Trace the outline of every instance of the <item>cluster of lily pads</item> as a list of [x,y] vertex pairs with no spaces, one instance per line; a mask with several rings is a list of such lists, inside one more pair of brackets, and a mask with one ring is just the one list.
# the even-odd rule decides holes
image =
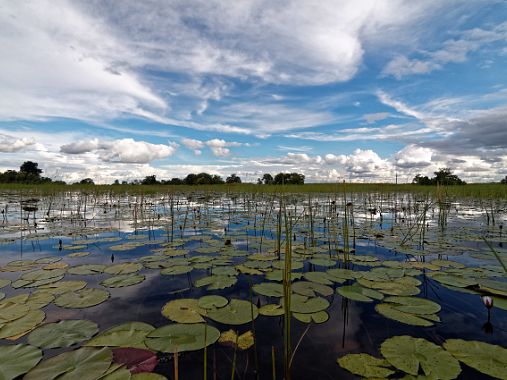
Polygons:
[[380,352],[384,358],[379,358],[366,354],[350,354],[340,357],[337,361],[340,366],[354,374],[366,378],[384,379],[391,378],[400,378],[400,374],[404,375],[403,379],[434,379],[451,380],[457,378],[461,372],[460,362],[484,374],[501,379],[507,379],[507,349],[494,345],[482,342],[457,339],[449,339],[444,342],[442,347],[422,338],[416,338],[409,336],[395,336],[384,341],[381,345]]
[[[244,325],[260,317],[277,317],[285,314],[283,281],[285,265],[283,247],[285,238],[295,239],[292,245],[290,314],[300,322],[318,324],[329,321],[328,311],[336,294],[353,302],[375,303],[375,310],[384,317],[408,325],[428,327],[440,321],[438,303],[420,296],[422,281],[433,281],[454,291],[493,296],[495,307],[507,309],[507,288],[506,275],[502,267],[493,262],[479,267],[444,258],[454,252],[472,252],[476,259],[491,258],[485,251],[440,242],[435,234],[428,232],[424,250],[418,249],[409,241],[400,242],[400,236],[409,231],[410,225],[389,233],[366,223],[353,226],[350,238],[367,239],[397,253],[397,259],[384,260],[372,253],[344,255],[343,237],[329,227],[329,217],[323,206],[319,215],[328,227],[310,230],[308,217],[294,223],[294,237],[280,236],[282,251],[277,252],[276,213],[264,214],[262,222],[250,211],[236,209],[234,213],[210,209],[207,214],[194,212],[187,222],[188,211],[179,213],[177,233],[169,233],[167,221],[163,218],[136,222],[136,226],[159,229],[155,239],[145,233],[128,235],[126,242],[116,237],[93,237],[53,246],[66,255],[12,261],[0,267],[1,273],[20,273],[15,280],[0,277],[0,289],[6,287],[27,292],[8,297],[0,291],[0,338],[15,341],[26,336],[26,343],[0,346],[0,373],[9,379],[25,373],[27,379],[73,376],[88,379],[163,378],[152,372],[158,362],[157,353],[176,353],[199,350],[218,342],[243,350],[251,348],[256,338],[251,330],[240,335],[234,330],[220,331],[211,323],[232,326]],[[66,320],[44,324],[46,306],[52,304],[62,308],[77,309],[89,308],[107,301],[115,288],[135,286],[145,281],[149,271],[156,271],[162,276],[187,276],[192,285],[210,293],[233,287],[245,277],[252,283],[250,299],[227,298],[213,293],[199,298],[178,298],[169,300],[160,311],[172,323],[157,328],[140,321],[124,323],[100,333],[96,323],[88,320]],[[495,353],[495,364],[505,364],[505,348],[478,342],[457,343],[450,339],[441,347],[425,340],[408,337],[393,337],[382,344],[383,360],[362,354],[347,355],[338,360],[341,366],[359,376],[385,378],[404,373],[407,379],[421,377],[421,369],[428,378],[452,379],[459,375],[459,361],[490,375],[505,379],[497,370],[486,371],[466,355],[480,348]],[[121,263],[107,265],[93,249],[94,244],[108,245],[110,253],[119,255]],[[43,360],[43,350],[72,347],[79,344],[77,349]],[[98,276],[107,276],[95,287],[89,287],[86,281],[73,279],[73,276]],[[121,252],[141,252],[136,258],[121,260]],[[443,358],[450,363],[451,370],[441,369],[438,364]],[[106,232],[112,229],[87,227],[86,232]],[[404,347],[405,356],[396,354],[396,347]],[[86,263],[71,265],[73,260],[86,259]],[[224,237],[223,218],[228,219]]]

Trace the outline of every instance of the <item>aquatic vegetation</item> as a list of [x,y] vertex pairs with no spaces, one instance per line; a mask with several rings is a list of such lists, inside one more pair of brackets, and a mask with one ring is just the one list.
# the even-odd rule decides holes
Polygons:
[[[454,198],[451,191],[433,199],[430,193],[408,193],[404,194],[335,192],[330,194],[207,192],[201,190],[190,193],[123,194],[113,193],[82,194],[76,193],[39,197],[29,219],[38,222],[37,228],[21,219],[12,206],[0,230],[3,253],[0,257],[0,354],[27,356],[26,365],[0,363],[0,372],[36,378],[40,376],[74,376],[62,363],[74,363],[78,375],[88,366],[94,379],[137,378],[156,378],[170,367],[181,378],[257,377],[308,378],[307,360],[318,361],[326,375],[339,377],[348,371],[356,376],[394,378],[466,378],[469,367],[500,379],[505,361],[507,278],[502,264],[507,258],[507,237],[496,223],[507,216],[500,200],[484,208],[479,202]],[[484,342],[466,340],[474,326],[484,334]],[[426,338],[398,337],[399,331]],[[487,210],[491,224],[481,222]],[[18,203],[24,198],[17,195],[9,200]],[[440,367],[441,360],[449,363],[446,369]],[[488,368],[487,357],[495,358]],[[339,349],[338,366],[334,363]]]

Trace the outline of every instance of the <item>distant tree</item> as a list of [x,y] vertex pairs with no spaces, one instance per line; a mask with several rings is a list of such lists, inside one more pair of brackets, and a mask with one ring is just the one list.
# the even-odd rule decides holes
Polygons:
[[263,175],[262,179],[262,183],[269,185],[274,183],[274,179],[272,175],[268,173],[267,173]]
[[295,173],[278,173],[275,177],[274,176],[273,183],[278,185],[283,184],[304,184],[305,176],[302,174],[297,173],[293,172]]
[[499,182],[502,184],[507,184],[507,176],[505,176],[506,177]]
[[94,183],[93,179],[89,178],[84,178],[86,179],[82,179],[79,183],[79,184],[84,185],[94,185]]
[[190,173],[192,174],[188,174],[183,181],[186,185],[194,185],[196,184],[197,176],[198,175],[194,174]]
[[113,185],[117,186],[115,185],[120,185],[120,183],[118,179],[114,179],[116,180],[113,182]]
[[435,172],[434,173],[435,175],[434,179],[437,184],[444,185],[463,185],[467,183],[460,179],[457,175],[453,174],[450,168],[442,168]]
[[180,185],[185,184],[184,180],[183,180],[179,178],[172,178],[168,183],[172,185]]
[[236,183],[240,183],[242,182],[240,177],[235,174],[231,174],[230,176],[226,178],[226,183],[231,184]]
[[160,183],[157,180],[155,175],[149,175],[151,176],[146,176],[141,182],[142,185],[155,185]]
[[419,174],[417,174],[412,181],[413,184],[420,185],[432,185],[434,181],[427,176],[423,176]]
[[217,175],[213,175],[212,178],[212,184],[223,184],[225,183],[221,176]]
[[23,173],[39,177],[40,175],[43,171],[41,171],[43,170],[38,168],[38,163],[30,161],[25,161],[20,167],[20,173]]
[[460,179],[457,175],[453,174],[450,168],[442,168],[435,172],[434,171],[435,177],[431,178],[417,174],[414,178],[412,182],[413,184],[422,185],[464,185],[467,183]]

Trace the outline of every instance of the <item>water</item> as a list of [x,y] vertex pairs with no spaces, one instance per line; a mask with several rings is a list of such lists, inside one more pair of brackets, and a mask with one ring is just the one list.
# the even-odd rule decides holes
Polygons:
[[[211,194],[132,196],[83,194],[79,193],[59,194],[26,201],[29,197],[6,193],[0,199],[3,221],[0,225],[0,267],[14,260],[33,260],[56,256],[72,267],[84,264],[114,264],[135,261],[168,244],[178,249],[188,250],[187,258],[199,256],[224,258],[232,262],[226,266],[243,264],[248,258],[231,256],[231,252],[242,252],[246,255],[261,252],[272,256],[276,263],[276,244],[279,201],[270,195],[235,195]],[[343,230],[345,203],[352,202],[348,217],[351,258],[372,255],[383,261],[430,261],[435,258],[450,259],[470,267],[499,266],[480,236],[486,236],[503,257],[507,258],[502,245],[507,241],[500,227],[505,220],[504,204],[497,204],[494,225],[478,202],[459,200],[442,208],[436,201],[416,199],[410,194],[376,195],[357,195],[344,201],[341,193],[312,196],[311,217],[307,195],[286,196],[285,204],[294,224],[292,240],[295,254],[316,247],[317,255],[326,255],[337,261],[335,267],[343,267]],[[357,378],[337,365],[336,359],[350,353],[367,353],[380,358],[379,346],[385,339],[397,335],[419,337],[440,345],[448,338],[475,340],[507,347],[507,311],[495,307],[487,325],[487,312],[479,294],[468,294],[449,289],[425,274],[432,270],[424,270],[415,277],[421,282],[419,296],[441,304],[440,322],[430,327],[410,326],[385,317],[374,310],[378,301],[368,303],[349,300],[336,293],[326,297],[330,304],[326,311],[330,318],[322,324],[307,324],[292,318],[292,347],[296,348],[291,370],[293,379],[318,379]],[[212,269],[194,269],[189,273],[175,276],[161,275],[159,269],[144,268],[139,273],[146,277],[141,284],[120,288],[107,288],[111,296],[105,303],[85,309],[65,309],[52,304],[42,308],[46,314],[45,323],[66,319],[88,319],[98,323],[101,332],[124,322],[142,321],[157,327],[173,323],[161,314],[162,306],[175,298],[198,298],[209,293],[250,301],[250,285],[267,281],[263,275],[237,274],[237,284],[223,289],[210,291],[194,285],[197,280],[210,275]],[[236,379],[256,379],[257,369],[261,379],[272,378],[272,348],[276,351],[276,378],[283,379],[283,317],[259,316],[255,321],[257,347],[237,354]],[[234,352],[232,348],[216,343],[207,349],[208,378],[230,379]],[[203,377],[203,350],[179,354],[179,378],[198,379]],[[99,283],[110,276],[106,274],[80,276],[66,273],[65,280],[85,280],[88,287],[104,288]],[[160,362],[155,371],[172,379],[173,355],[159,353]],[[230,327],[207,318],[208,323],[223,331],[233,328],[241,334],[253,328],[251,323]],[[491,378],[462,364],[460,379]],[[255,305],[277,303],[279,299],[253,293],[252,300]],[[305,255],[304,267],[294,272],[324,271],[330,268],[309,264],[310,255]],[[0,290],[8,297],[33,290],[8,286]],[[48,358],[77,347],[44,350],[44,358]],[[0,277],[16,281],[24,272],[0,272]],[[347,265],[350,270],[366,271],[372,268],[355,262]],[[77,252],[91,252],[89,256],[72,258],[68,255]],[[130,249],[116,250],[123,243],[138,243]],[[355,282],[350,280],[343,284],[332,284],[333,290]],[[26,334],[14,342],[26,342]],[[3,338],[0,344],[12,344]],[[496,277],[505,282],[506,275]]]

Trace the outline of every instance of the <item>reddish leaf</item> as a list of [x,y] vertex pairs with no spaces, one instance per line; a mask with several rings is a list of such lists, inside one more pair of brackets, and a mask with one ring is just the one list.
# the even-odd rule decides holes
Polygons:
[[131,373],[134,374],[144,372],[152,372],[155,368],[159,361],[156,354],[151,351],[142,349],[134,348],[113,348],[113,362],[120,364],[124,364]]

